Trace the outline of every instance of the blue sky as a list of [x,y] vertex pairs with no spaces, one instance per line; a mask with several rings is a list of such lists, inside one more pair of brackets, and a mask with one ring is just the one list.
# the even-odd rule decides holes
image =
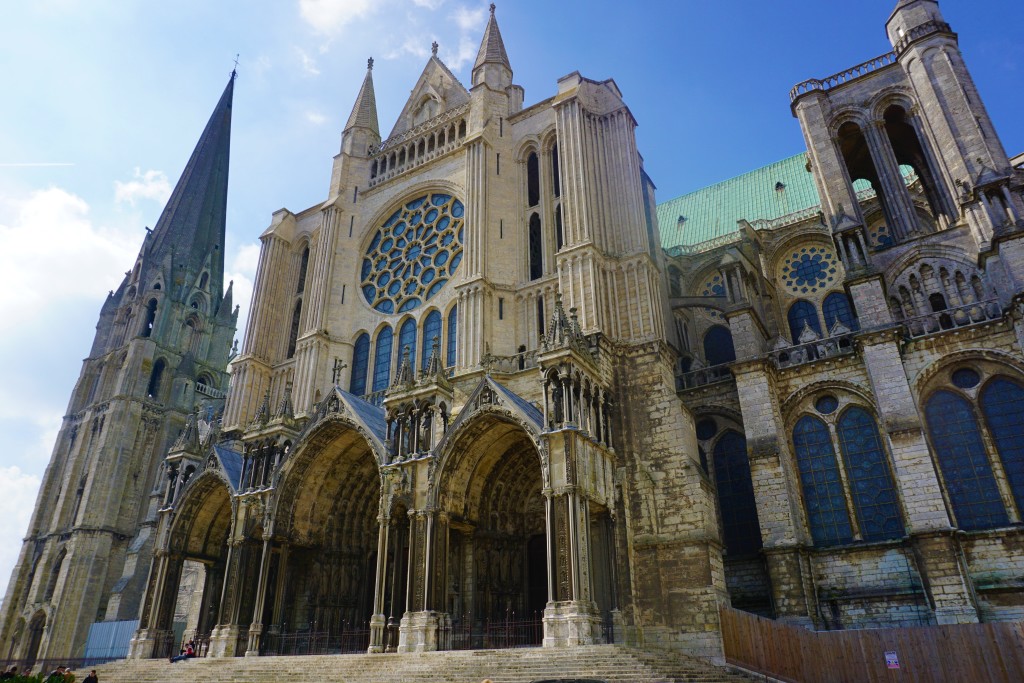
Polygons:
[[[67,401],[89,348],[102,299],[131,265],[146,226],[153,225],[228,78],[236,53],[240,54],[234,109],[226,268],[245,311],[258,256],[258,238],[276,208],[302,209],[325,200],[332,159],[369,56],[375,57],[374,78],[382,133],[386,136],[426,60],[433,40],[440,42],[440,56],[466,84],[486,17],[487,3],[464,0],[178,0],[169,4],[137,1],[0,0],[0,268],[8,286],[0,292],[0,314],[6,323],[0,342],[0,519],[0,587],[6,586]],[[496,11],[517,82],[525,87],[527,104],[554,94],[557,78],[577,69],[588,78],[615,78],[638,122],[638,144],[662,201],[804,150],[800,129],[789,111],[788,89],[803,79],[831,75],[889,50],[883,26],[896,0],[781,0],[771,3],[740,0],[654,2],[505,0]],[[946,0],[941,9],[960,37],[962,51],[1009,154],[1024,152],[1024,41],[1024,4],[1018,0]]]

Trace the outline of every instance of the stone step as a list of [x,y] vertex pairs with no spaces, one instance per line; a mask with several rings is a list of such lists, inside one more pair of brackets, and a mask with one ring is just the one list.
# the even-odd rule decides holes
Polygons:
[[547,679],[588,678],[617,683],[677,683],[684,680],[699,683],[737,683],[753,679],[680,654],[649,652],[612,645],[603,645],[560,650],[536,648],[508,650],[453,651],[398,655],[319,655],[284,657],[197,659],[171,664],[164,660],[129,660],[107,664],[97,668],[100,679],[106,683],[170,683],[185,680],[209,683],[268,683],[279,680],[343,683],[479,683],[488,677],[494,683],[526,683]]

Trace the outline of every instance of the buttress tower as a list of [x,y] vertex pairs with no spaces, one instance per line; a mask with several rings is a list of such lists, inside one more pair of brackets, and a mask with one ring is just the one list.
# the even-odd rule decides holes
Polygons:
[[95,621],[137,619],[152,551],[152,534],[163,488],[162,461],[193,410],[205,410],[207,425],[222,407],[227,381],[226,369],[239,310],[233,304],[231,283],[224,292],[224,246],[232,102],[235,75],[234,71],[154,229],[148,230],[134,264],[102,306],[93,343],[69,402],[5,598],[0,626],[0,650],[9,658],[31,660],[81,656],[90,625]]

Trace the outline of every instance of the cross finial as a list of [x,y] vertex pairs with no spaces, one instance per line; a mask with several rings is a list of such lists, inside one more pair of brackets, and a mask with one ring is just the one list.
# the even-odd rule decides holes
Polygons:
[[371,56],[367,61],[367,69],[372,71],[374,62],[374,60]]
[[435,41],[437,40],[433,41],[431,46],[432,54],[435,58],[437,56],[438,52],[439,45],[437,41]]
[[492,2],[489,7],[490,11],[490,14],[493,16],[495,13],[496,5]]
[[239,61],[240,54],[236,52],[236,56],[234,60],[234,67],[231,74],[232,78],[234,78],[237,74],[237,68]]

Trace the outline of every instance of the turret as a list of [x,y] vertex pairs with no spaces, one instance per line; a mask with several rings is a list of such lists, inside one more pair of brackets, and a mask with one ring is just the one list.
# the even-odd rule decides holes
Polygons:
[[492,2],[490,6],[490,15],[472,72],[472,83],[474,87],[483,84],[494,90],[503,91],[512,85],[512,71],[508,57],[498,26],[495,16],[495,6]]

